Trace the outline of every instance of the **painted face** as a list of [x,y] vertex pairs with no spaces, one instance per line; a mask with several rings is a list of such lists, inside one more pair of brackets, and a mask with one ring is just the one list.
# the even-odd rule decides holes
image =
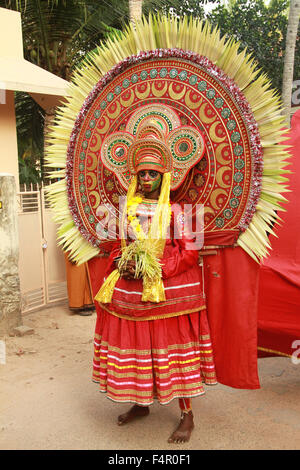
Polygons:
[[156,190],[160,185],[162,179],[162,175],[158,172],[154,170],[143,170],[138,173],[138,179],[144,193],[150,193]]

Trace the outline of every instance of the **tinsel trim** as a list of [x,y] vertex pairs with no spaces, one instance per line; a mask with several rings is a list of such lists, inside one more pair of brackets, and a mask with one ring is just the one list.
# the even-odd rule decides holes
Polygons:
[[197,65],[219,81],[219,82],[231,95],[240,111],[249,132],[253,170],[250,193],[246,209],[238,227],[243,232],[247,229],[255,212],[261,191],[263,170],[263,152],[258,127],[248,102],[239,88],[230,77],[208,59],[193,52],[175,48],[173,49],[158,49],[151,51],[141,52],[135,56],[128,57],[114,67],[97,83],[84,102],[82,108],[77,117],[71,134],[70,141],[67,152],[67,159],[66,176],[69,206],[73,218],[80,232],[93,246],[99,246],[99,241],[93,237],[83,225],[81,221],[73,193],[73,172],[74,152],[76,147],[76,143],[81,127],[88,112],[94,101],[104,88],[121,73],[131,66],[143,62],[156,58],[177,58],[191,62]]
[[281,194],[287,190],[285,184],[287,180],[283,175],[289,171],[284,169],[288,155],[286,146],[279,144],[285,139],[283,127],[284,118],[281,113],[281,102],[276,93],[271,89],[269,80],[260,71],[249,54],[245,51],[239,52],[240,43],[225,37],[221,38],[219,30],[196,18],[189,17],[177,18],[150,15],[148,19],[144,18],[135,24],[130,24],[123,33],[110,38],[99,46],[97,52],[86,60],[82,68],[75,71],[67,100],[67,104],[58,109],[54,124],[49,135],[49,145],[46,157],[47,165],[53,169],[50,178],[61,178],[58,182],[50,185],[48,198],[55,214],[54,218],[59,225],[58,233],[59,243],[71,252],[71,258],[77,262],[82,263],[99,253],[98,241],[90,235],[80,221],[75,201],[72,197],[72,158],[78,130],[82,123],[85,114],[98,93],[118,74],[127,67],[135,63],[148,60],[154,57],[179,57],[207,68],[231,93],[241,110],[251,136],[251,146],[254,172],[250,198],[244,216],[239,225],[241,234],[237,242],[247,253],[257,261],[266,256],[270,247],[268,240],[268,233],[273,233],[272,227],[279,218],[277,211],[283,209],[281,204],[287,200]]

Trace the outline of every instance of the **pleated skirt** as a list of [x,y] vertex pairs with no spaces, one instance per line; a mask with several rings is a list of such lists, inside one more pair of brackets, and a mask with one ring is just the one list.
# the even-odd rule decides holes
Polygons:
[[196,397],[205,393],[203,384],[213,385],[217,383],[212,347],[207,319],[206,310],[164,319],[137,321],[129,320],[117,317],[101,309],[97,316],[94,342],[93,381],[99,384],[101,392],[106,393],[107,397],[116,402],[130,402],[145,406],[151,405],[156,398],[160,404],[167,404],[176,398]]

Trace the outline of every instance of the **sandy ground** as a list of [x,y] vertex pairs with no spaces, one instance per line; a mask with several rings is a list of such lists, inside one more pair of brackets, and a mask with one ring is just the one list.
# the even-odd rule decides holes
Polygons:
[[[93,351],[92,339],[96,315],[85,317],[71,314],[66,305],[41,310],[24,316],[23,323],[34,328],[34,334],[29,336],[4,338],[6,346],[6,364],[0,364],[0,450],[7,450],[91,450],[95,449],[120,450],[178,450],[178,445],[166,443],[171,431],[176,427],[179,416],[177,400],[165,407],[154,404],[148,417],[123,427],[116,426],[116,416],[128,409],[128,405],[113,403],[100,393],[97,385],[91,381],[91,367]],[[272,449],[288,450],[300,449],[300,365],[294,365],[289,358],[268,358],[259,360],[260,390],[237,390],[221,385],[207,388],[207,394],[194,400],[193,405],[196,423],[190,442],[179,448],[189,450],[219,450]]]

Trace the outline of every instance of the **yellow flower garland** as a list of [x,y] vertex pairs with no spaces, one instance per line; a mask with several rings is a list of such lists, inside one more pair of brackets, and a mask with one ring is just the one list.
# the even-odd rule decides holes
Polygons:
[[[143,288],[142,301],[161,302],[166,300],[161,273],[161,266],[159,261],[164,251],[167,230],[170,223],[171,210],[169,202],[171,174],[166,172],[163,177],[161,190],[157,206],[147,236],[137,240],[127,246],[122,232],[121,237],[122,255],[119,264],[119,269],[115,269],[108,277],[94,299],[101,303],[107,303],[111,302],[114,288],[120,276],[120,270],[126,266],[126,262],[133,258],[136,262],[136,277],[142,277],[143,281]],[[128,201],[127,208],[127,212],[134,230],[141,225],[137,222],[136,213],[137,205],[143,200],[138,197],[134,197],[137,186],[137,179],[136,174],[129,187],[127,195]],[[144,235],[140,226],[140,233],[137,229],[137,235],[141,237]],[[122,229],[123,224],[121,224],[121,233]]]
[[137,218],[136,213],[136,212],[138,205],[142,203],[142,198],[138,196],[136,196],[127,201],[127,216],[129,223],[130,221],[129,225],[132,229],[137,240],[144,240],[146,239],[146,235],[143,230]]

